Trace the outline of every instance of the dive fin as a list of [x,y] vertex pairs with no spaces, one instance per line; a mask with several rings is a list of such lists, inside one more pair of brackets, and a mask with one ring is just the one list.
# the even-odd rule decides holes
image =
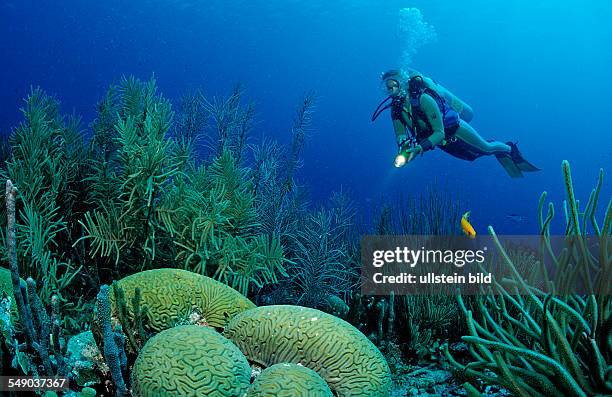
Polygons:
[[511,178],[522,178],[523,174],[521,170],[508,154],[496,154],[495,156],[499,162]]
[[511,152],[510,156],[512,160],[521,171],[530,172],[538,171],[541,170],[526,160],[520,152],[516,144],[512,142],[506,142],[511,148]]
[[526,160],[524,158],[522,161],[516,162],[515,163],[520,170],[527,172],[532,172],[538,171],[542,170],[538,168]]
[[514,161],[518,168],[523,171],[528,172],[533,172],[542,170],[538,168],[523,158],[522,160],[518,161]]

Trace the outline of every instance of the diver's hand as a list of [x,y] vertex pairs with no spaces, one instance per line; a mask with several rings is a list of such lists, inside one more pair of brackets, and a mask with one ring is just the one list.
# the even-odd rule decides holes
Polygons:
[[406,163],[410,162],[416,158],[418,154],[422,153],[423,151],[421,146],[420,145],[416,145],[415,147],[406,152]]
[[422,153],[422,149],[418,144],[416,147],[403,150],[397,155],[394,162],[394,167],[399,168],[405,165],[411,161],[415,159],[418,154]]
[[423,153],[423,149],[420,145],[416,145],[415,147],[403,150],[395,157],[395,161],[394,163],[395,167],[399,168],[404,166],[413,160],[421,153]]

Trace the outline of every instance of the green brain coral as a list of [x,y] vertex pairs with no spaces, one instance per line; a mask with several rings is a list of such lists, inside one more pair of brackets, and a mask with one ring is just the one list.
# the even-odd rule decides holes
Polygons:
[[296,306],[280,305],[259,307],[239,314],[225,328],[224,335],[235,343],[250,360],[265,366],[283,362],[301,364],[317,372],[338,396],[365,397],[384,397],[390,395],[391,377],[389,367],[383,356],[370,340],[349,323],[336,317],[318,310]]
[[332,397],[331,390],[322,378],[314,371],[301,365],[285,363],[276,364],[264,370],[256,379],[247,393],[247,397],[266,397],[270,396],[281,397]]
[[226,397],[243,396],[249,388],[251,370],[245,357],[234,344],[211,328],[194,325],[183,325],[163,331],[150,339],[141,350],[132,369],[132,393],[134,397],[199,396]]
[[[203,322],[215,327],[224,327],[229,320],[237,314],[254,307],[253,303],[238,292],[224,284],[205,276],[184,270],[164,268],[140,272],[121,279],[117,284],[125,292],[125,301],[129,303],[133,298],[136,288],[140,288],[142,300],[141,305],[146,311],[145,327],[150,331],[157,332],[179,324]],[[117,308],[114,302],[114,297],[111,292],[111,300],[113,304],[113,316],[117,317]],[[130,316],[134,315],[130,304]]]

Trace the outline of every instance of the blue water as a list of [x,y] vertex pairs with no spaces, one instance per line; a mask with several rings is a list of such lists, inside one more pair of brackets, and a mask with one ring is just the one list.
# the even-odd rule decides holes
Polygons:
[[[208,1],[76,1],[46,2],[26,0],[0,3],[0,131],[7,134],[20,120],[19,106],[32,85],[38,85],[61,99],[63,112],[81,114],[87,126],[95,117],[95,105],[110,84],[131,73],[144,80],[155,74],[161,93],[174,100],[191,87],[202,87],[209,96],[227,94],[236,82],[242,82],[257,107],[256,137],[268,135],[289,143],[293,111],[307,90],[316,90],[319,99],[299,178],[311,191],[313,203],[324,204],[334,190],[348,191],[364,213],[383,198],[392,201],[400,192],[419,193],[438,183],[462,199],[462,210],[470,210],[478,234],[492,224],[500,234],[537,233],[536,212],[539,195],[545,189],[557,207],[556,230],[562,232],[561,200],[565,197],[560,161],[570,160],[577,195],[585,203],[601,167],[607,172],[600,202],[606,204],[611,195],[612,163],[611,124],[612,72],[612,2],[604,0],[557,0],[371,1],[220,0]],[[475,109],[473,125],[485,138],[517,141],[525,156],[544,170],[521,179],[509,179],[493,157],[483,158],[472,163],[455,159],[436,149],[400,170],[391,166],[396,150],[393,131],[387,114],[372,125],[369,115],[383,98],[379,89],[379,73],[396,66],[399,58],[398,11],[404,7],[416,7],[437,32],[437,40],[420,48],[411,65],[445,85]],[[506,215],[517,214],[526,220],[515,222]]]

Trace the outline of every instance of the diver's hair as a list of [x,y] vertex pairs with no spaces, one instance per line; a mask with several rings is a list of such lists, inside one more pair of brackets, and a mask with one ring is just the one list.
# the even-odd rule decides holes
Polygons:
[[[385,72],[381,74],[381,80],[384,84],[386,81],[391,79],[397,81],[401,91],[402,95],[406,93],[408,82],[410,78],[410,74],[401,69],[392,69]],[[385,87],[381,87],[382,90],[385,91]]]
[[383,81],[389,79],[393,78],[395,79],[400,78],[401,71],[400,73],[400,71],[396,69],[392,69],[387,71],[382,74],[381,78]]
[[382,81],[385,81],[389,79],[393,79],[399,82],[400,83],[406,83],[410,77],[410,74],[403,70],[399,69],[392,69],[382,73],[381,78]]

